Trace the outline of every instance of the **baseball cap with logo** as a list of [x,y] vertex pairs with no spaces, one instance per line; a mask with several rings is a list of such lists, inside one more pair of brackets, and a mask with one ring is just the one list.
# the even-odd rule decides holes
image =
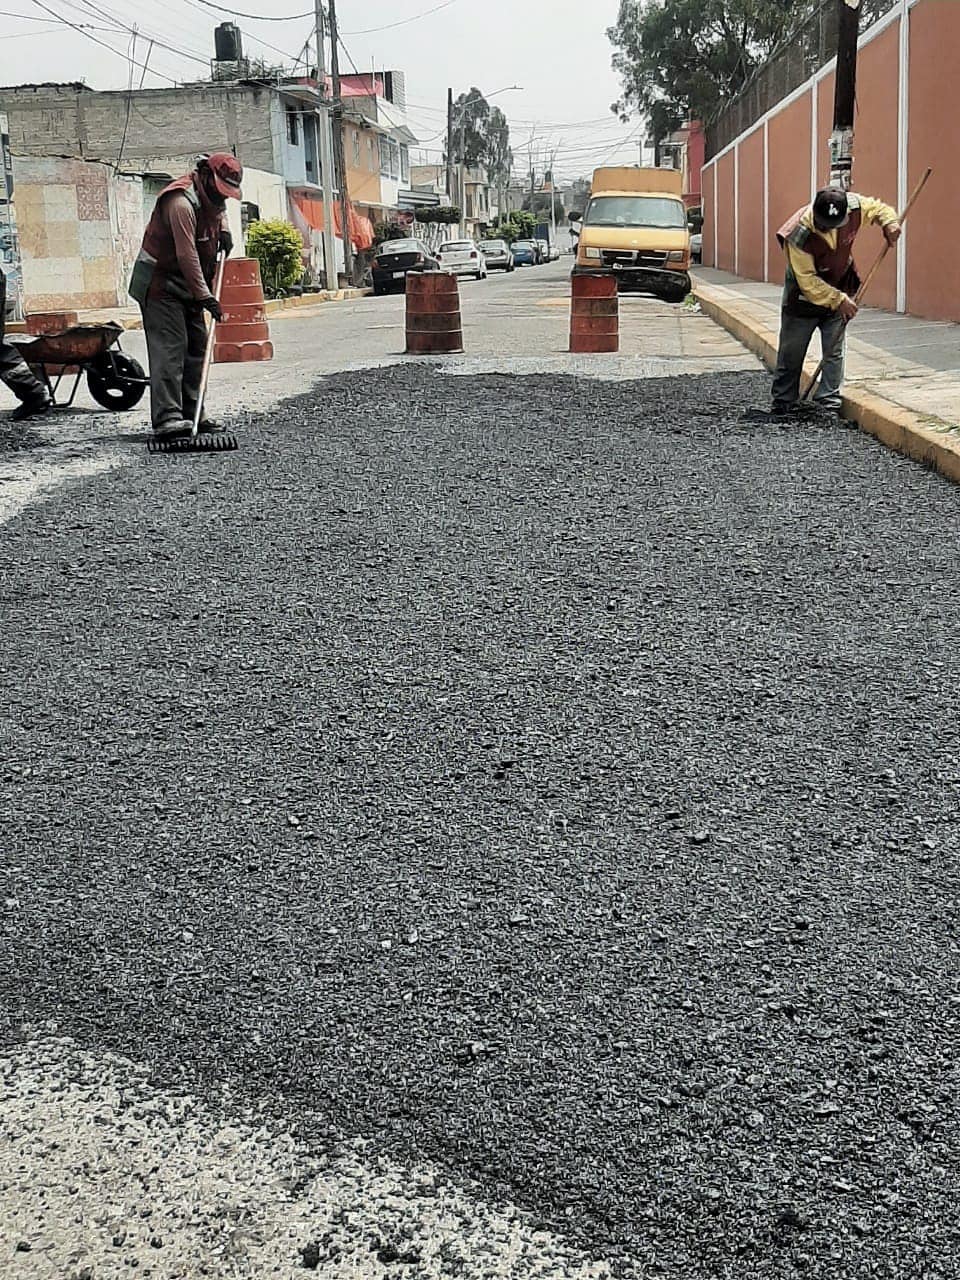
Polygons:
[[813,203],[813,214],[815,227],[820,230],[832,230],[838,228],[846,221],[848,214],[848,202],[846,193],[842,189],[834,188],[827,188],[818,192]]
[[214,177],[214,183],[218,191],[223,198],[241,199],[241,184],[243,173],[242,166],[235,156],[229,153],[212,153],[207,159],[207,164]]

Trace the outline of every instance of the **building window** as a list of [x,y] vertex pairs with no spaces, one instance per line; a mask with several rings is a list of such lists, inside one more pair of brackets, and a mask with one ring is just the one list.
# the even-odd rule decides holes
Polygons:
[[379,150],[380,170],[382,176],[390,177],[390,140],[382,136],[379,140]]
[[360,135],[358,131],[354,130],[352,135],[353,149],[353,161],[355,169],[360,167],[361,151]]
[[299,145],[299,122],[297,109],[288,105],[286,109],[287,136],[290,145],[295,146]]
[[409,181],[410,172],[409,167],[409,151],[407,145],[400,145],[400,172],[401,180],[405,182]]
[[367,136],[367,167],[372,172],[376,172],[377,164],[377,160],[375,155],[374,140],[373,136]]
[[399,153],[399,148],[396,142],[390,140],[390,177],[395,180],[398,180],[400,176]]

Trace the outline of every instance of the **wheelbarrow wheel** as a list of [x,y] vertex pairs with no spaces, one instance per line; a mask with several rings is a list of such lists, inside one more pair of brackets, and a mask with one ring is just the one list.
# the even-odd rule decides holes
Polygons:
[[139,362],[122,352],[114,352],[111,360],[107,359],[87,372],[87,381],[90,394],[100,405],[109,410],[122,411],[132,408],[142,399],[147,387],[146,374]]

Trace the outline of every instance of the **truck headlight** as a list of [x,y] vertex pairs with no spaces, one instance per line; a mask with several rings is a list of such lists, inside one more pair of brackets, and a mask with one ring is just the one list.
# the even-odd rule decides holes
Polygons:
[[583,256],[587,259],[599,260],[602,256],[601,249],[588,247],[583,250]]
[[685,261],[687,257],[687,253],[684,251],[672,251],[667,254],[667,262],[679,262],[681,263]]

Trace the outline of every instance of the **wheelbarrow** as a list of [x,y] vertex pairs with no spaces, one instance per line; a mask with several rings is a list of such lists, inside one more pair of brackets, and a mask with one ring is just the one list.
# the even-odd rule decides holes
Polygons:
[[[56,407],[69,408],[73,404],[81,379],[85,376],[90,394],[97,403],[108,410],[121,411],[134,407],[142,398],[150,382],[139,362],[119,349],[119,338],[123,330],[119,324],[108,322],[103,324],[79,324],[57,334],[32,336],[9,334],[6,340],[16,344],[25,361],[48,389]],[[69,398],[58,401],[57,394],[62,382],[73,377]]]

